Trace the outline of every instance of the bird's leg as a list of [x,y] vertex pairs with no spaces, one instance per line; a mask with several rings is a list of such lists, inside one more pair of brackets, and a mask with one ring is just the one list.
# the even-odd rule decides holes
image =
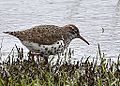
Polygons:
[[38,54],[36,56],[38,64],[40,61],[40,54]]
[[45,62],[44,63],[45,65],[48,64],[48,58],[49,57],[45,56],[44,57]]
[[39,55],[41,57],[44,59],[44,63],[45,65],[48,64],[48,57],[42,52],[40,52]]
[[34,53],[31,52],[33,51],[29,51],[28,54],[28,59],[34,61]]

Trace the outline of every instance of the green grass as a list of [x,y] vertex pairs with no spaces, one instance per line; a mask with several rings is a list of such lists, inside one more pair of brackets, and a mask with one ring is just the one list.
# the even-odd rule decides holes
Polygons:
[[[51,61],[49,64],[45,65],[44,66],[44,61],[39,58],[38,57],[36,61],[32,58],[36,56],[33,56],[29,55],[27,60],[23,58],[24,54],[22,49],[17,48],[18,51],[17,60],[15,60],[16,56],[14,53],[9,55],[5,61],[0,63],[0,86],[120,86],[120,60],[118,55],[118,59],[116,63],[112,62],[110,61],[112,60],[106,61],[105,55],[101,52],[100,47],[100,45],[98,45],[98,53],[99,55],[92,61],[88,61],[90,60],[88,59],[93,57],[88,57],[84,62],[81,58],[81,60],[74,63],[71,62],[71,55],[70,51],[68,54],[69,58],[67,58],[62,61],[62,63],[60,59],[59,58],[55,64],[51,64]],[[98,65],[98,61],[99,59],[99,63]],[[67,59],[69,60],[66,60]]]

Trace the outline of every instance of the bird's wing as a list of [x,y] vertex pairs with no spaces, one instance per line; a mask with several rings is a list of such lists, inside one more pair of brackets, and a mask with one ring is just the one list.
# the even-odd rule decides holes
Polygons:
[[57,42],[57,40],[61,40],[62,39],[60,29],[59,31],[60,28],[56,26],[52,25],[47,25],[49,26],[36,26],[32,28],[22,31],[12,32],[8,34],[13,35],[18,38],[22,41],[27,41],[37,43],[46,45],[53,44],[55,42]]

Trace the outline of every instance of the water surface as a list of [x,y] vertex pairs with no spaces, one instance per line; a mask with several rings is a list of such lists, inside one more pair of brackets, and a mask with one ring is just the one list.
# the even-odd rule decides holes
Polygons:
[[[118,1],[119,0],[0,0],[0,43],[2,42],[2,52],[4,56],[6,52],[7,53],[11,51],[11,50],[14,46],[16,44],[20,47],[24,47],[25,52],[29,52],[28,51],[21,43],[18,39],[12,36],[6,35],[1,32],[6,31],[12,31],[23,30],[31,27],[36,25],[47,24],[53,24],[61,26],[71,23],[76,25],[79,29],[80,30],[80,34],[84,37],[90,42],[90,46],[78,39],[73,40],[70,45],[71,48],[74,49],[75,53],[75,57],[79,59],[80,57],[85,56],[96,56],[97,48],[97,46],[98,42],[101,46],[101,51],[108,55],[106,56],[109,57],[116,58],[120,52],[120,10],[119,12],[120,7]],[[104,30],[103,34],[102,32],[102,27]],[[2,40],[2,38],[3,39],[3,43]]]

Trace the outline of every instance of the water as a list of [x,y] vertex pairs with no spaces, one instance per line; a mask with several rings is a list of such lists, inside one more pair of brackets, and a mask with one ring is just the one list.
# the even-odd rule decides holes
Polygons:
[[[20,47],[24,47],[25,52],[29,52],[28,51],[21,43],[18,39],[12,36],[6,35],[1,32],[6,31],[12,31],[23,30],[31,27],[36,25],[45,24],[53,24],[61,26],[71,23],[74,24],[79,27],[80,32],[83,37],[87,39],[90,43],[90,46],[78,39],[73,40],[70,45],[70,48],[74,49],[75,53],[74,53],[76,58],[78,59],[83,56],[96,56],[97,50],[97,44],[99,43],[101,46],[101,51],[105,53],[107,57],[116,58],[120,53],[120,6],[118,2],[118,0],[0,0],[0,43],[2,43],[2,50],[3,55],[7,55],[15,45],[16,44]],[[102,32],[102,27],[104,30],[103,34]],[[3,38],[3,43],[2,41]]]

